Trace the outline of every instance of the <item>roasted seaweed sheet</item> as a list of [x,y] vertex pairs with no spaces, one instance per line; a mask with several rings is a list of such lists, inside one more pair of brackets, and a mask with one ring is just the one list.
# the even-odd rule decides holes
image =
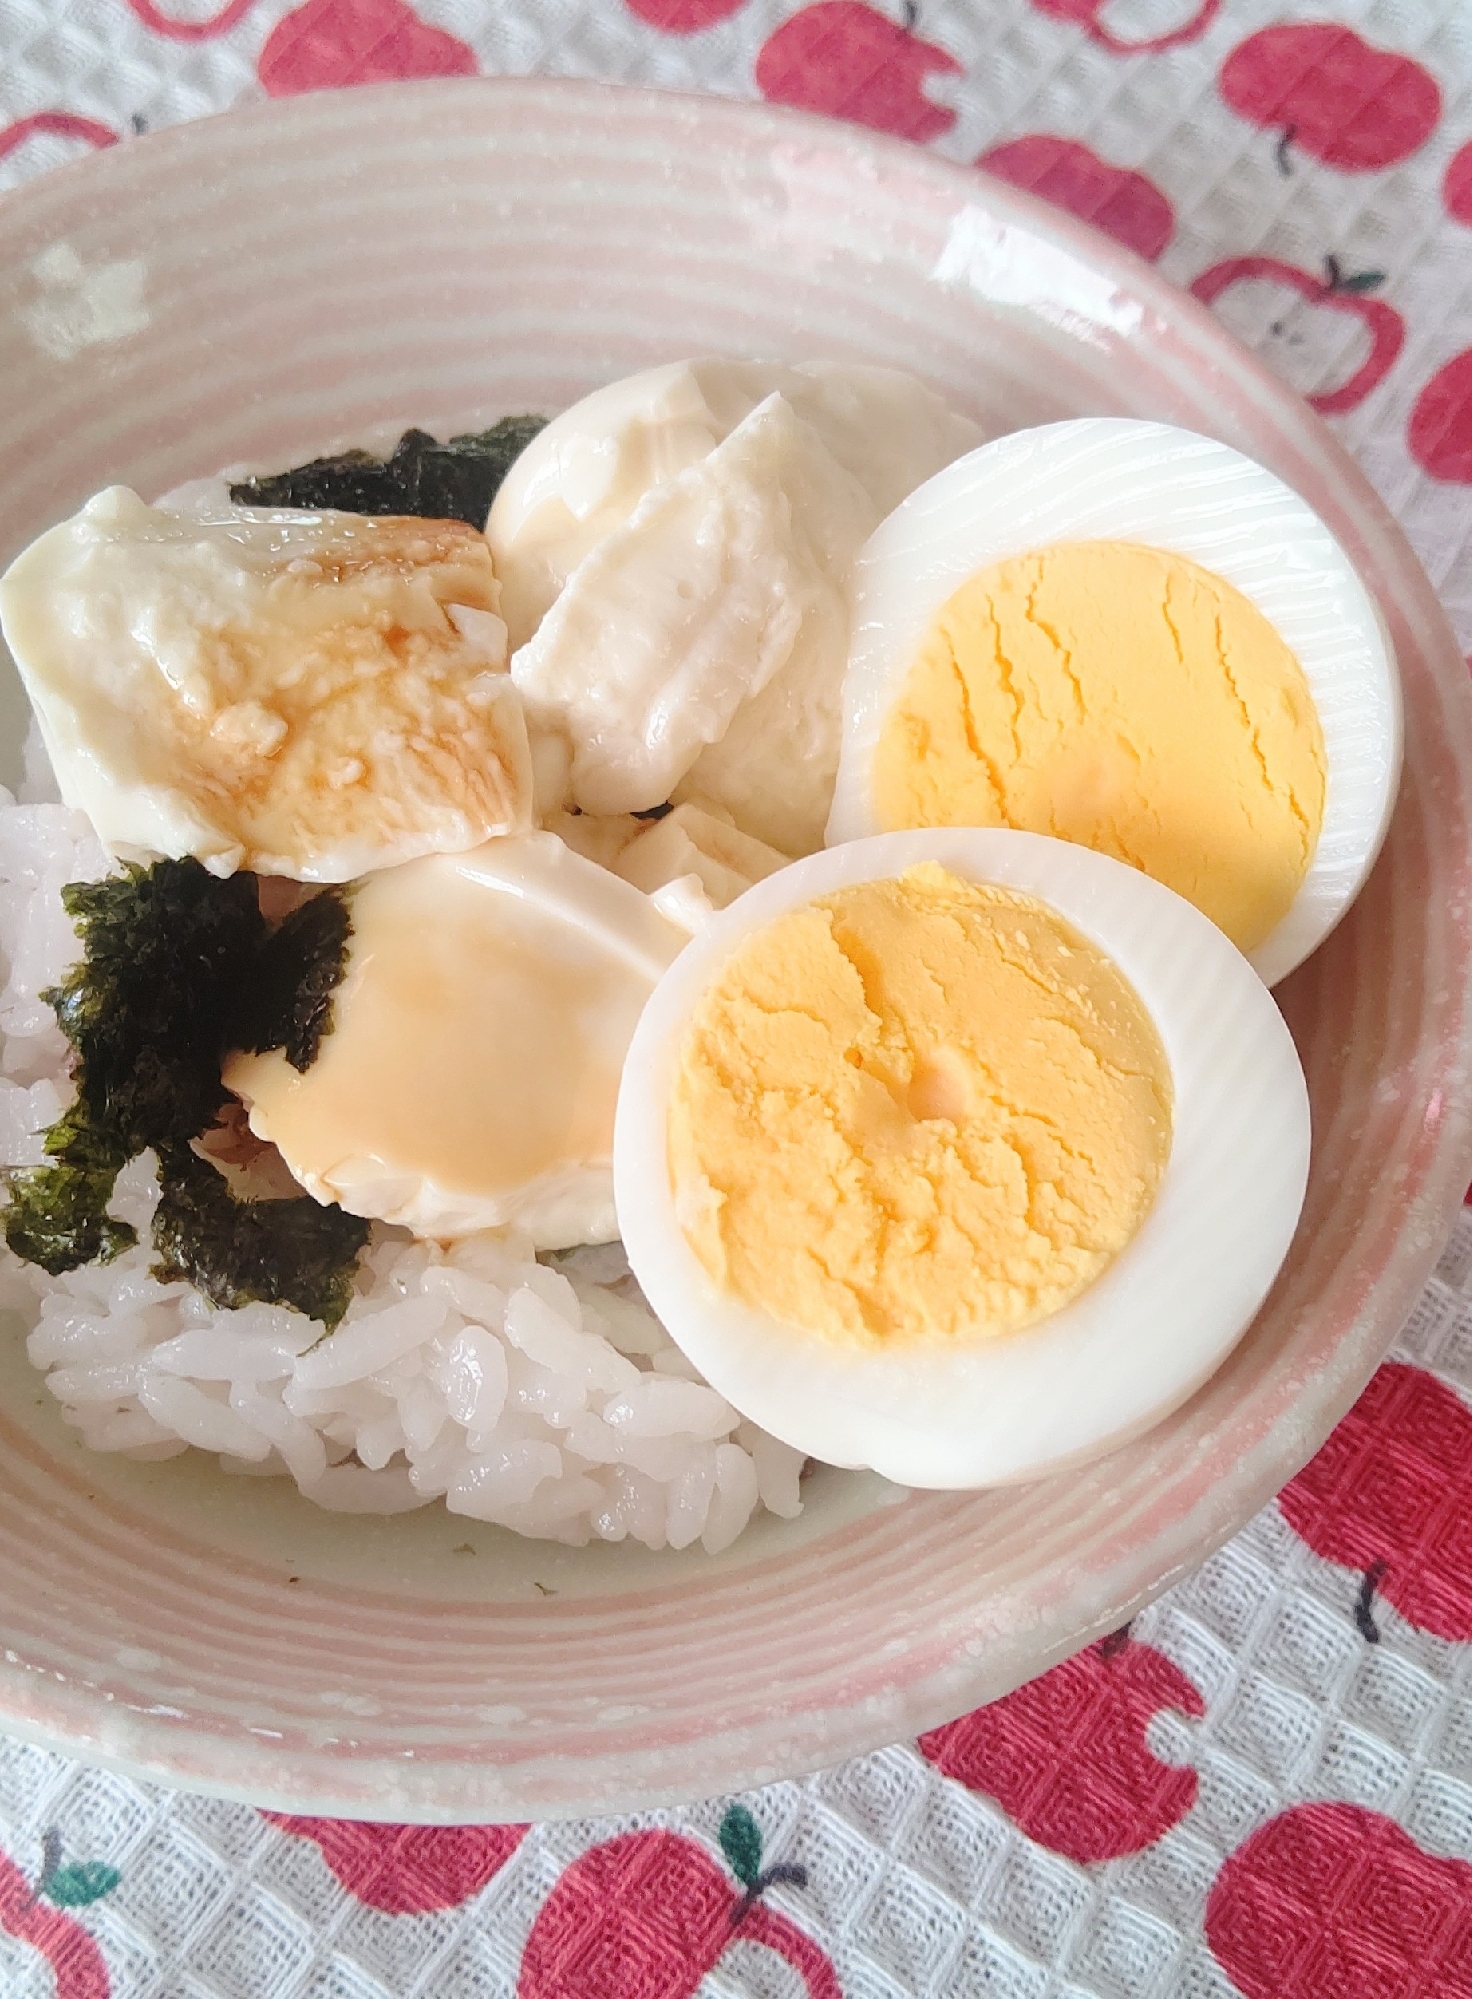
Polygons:
[[251,1298],[290,1304],[333,1325],[348,1302],[356,1256],[368,1236],[366,1223],[309,1199],[238,1201],[219,1172],[194,1152],[189,1142],[210,1130],[229,1099],[219,1072],[227,1049],[283,1047],[296,1069],[308,1068],[331,1025],[332,994],[342,975],[351,928],[346,895],[331,891],[310,898],[273,931],[261,916],[256,878],[248,872],[217,879],[191,857],[127,869],[100,882],[69,884],[62,903],[77,927],[83,955],[60,985],[44,993],[74,1051],[75,1101],[45,1135],[46,1165],[8,1171],[4,1234],[11,1251],[54,1275],[120,1254],[136,1242],[136,1231],[106,1214],[119,1170],[150,1147],[159,1156],[163,1198],[153,1223],[158,1275],[186,1276],[217,1303],[240,1304]]
[[423,430],[406,430],[386,461],[360,449],[317,459],[283,472],[233,484],[229,491],[235,504],[264,508],[333,509],[375,516],[409,515],[435,519],[458,519],[477,529],[483,528],[493,500],[510,466],[547,421],[538,415],[507,416],[484,432],[457,435],[442,443]]

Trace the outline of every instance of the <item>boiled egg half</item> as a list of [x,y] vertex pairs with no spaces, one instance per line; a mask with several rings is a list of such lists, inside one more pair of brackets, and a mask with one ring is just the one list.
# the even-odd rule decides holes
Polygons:
[[933,828],[867,838],[802,860],[768,877],[712,918],[660,981],[631,1041],[618,1100],[613,1166],[619,1222],[630,1266],[675,1343],[737,1410],[793,1447],[834,1465],[871,1467],[904,1486],[965,1488],[1027,1480],[1103,1453],[1166,1416],[1217,1368],[1255,1315],[1289,1247],[1306,1189],[1310,1134],[1306,1083],[1285,1023],[1249,961],[1190,903],[1138,870],[1078,845],[1009,829]]
[[1164,424],[1101,417],[1017,431],[958,460],[913,492],[875,531],[857,558],[840,766],[826,836],[830,846],[881,831],[928,825],[1008,826],[1072,840],[1127,862],[1185,895],[1227,932],[1271,985],[1316,948],[1359,892],[1379,851],[1395,799],[1402,743],[1400,688],[1388,633],[1349,556],[1306,502],[1277,477],[1229,446]]

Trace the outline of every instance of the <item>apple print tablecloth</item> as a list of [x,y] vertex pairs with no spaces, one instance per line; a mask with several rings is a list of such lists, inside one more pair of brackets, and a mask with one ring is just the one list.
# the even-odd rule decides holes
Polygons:
[[[1090,1999],[1472,1999],[1472,1211],[1467,1212],[1389,1363],[1315,1461],[1234,1541],[1135,1622],[1007,1699],[925,1737],[809,1779],[638,1820],[448,1831],[294,1820],[148,1788],[0,1741],[0,1999],[680,1999],[746,1994],[772,1999]],[[1093,219],[1203,298],[1335,423],[1406,528],[1472,651],[1472,0],[483,0],[0,0],[0,187],[77,152],[250,98],[397,76],[545,71],[759,95],[865,122],[975,162]]]

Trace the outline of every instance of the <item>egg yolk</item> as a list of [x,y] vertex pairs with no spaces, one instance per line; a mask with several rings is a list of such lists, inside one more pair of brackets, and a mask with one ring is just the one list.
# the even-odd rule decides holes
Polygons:
[[1171,1147],[1172,1089],[1168,1059],[1152,1021],[1117,966],[1042,902],[925,864],[898,878],[854,886],[784,915],[740,945],[702,996],[680,1048],[666,1131],[676,1215],[690,1244],[717,1285],[786,1324],[835,1340],[989,1337],[1018,1330],[1064,1305],[1099,1275],[1133,1237],[1153,1203]]
[[1287,912],[1313,859],[1322,821],[1326,764],[1319,719],[1300,663],[1262,613],[1229,583],[1183,557],[1131,543],[1088,542],[1053,546],[998,563],[970,577],[939,611],[881,730],[874,771],[876,809],[884,830],[937,825],[1006,826],[1053,835],[1121,859],[1183,894],[1246,952],[1260,945]]

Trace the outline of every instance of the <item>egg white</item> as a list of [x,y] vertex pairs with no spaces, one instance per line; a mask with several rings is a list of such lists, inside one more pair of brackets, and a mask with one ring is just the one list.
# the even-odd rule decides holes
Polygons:
[[[708,1381],[745,1416],[803,1453],[836,1465],[871,1467],[902,1486],[962,1488],[1021,1482],[1100,1455],[1161,1420],[1212,1374],[1250,1324],[1289,1249],[1303,1201],[1309,1164],[1310,1116],[1305,1080],[1287,1026],[1252,966],[1206,917],[1172,891],[1113,859],[1051,838],[1004,829],[950,828],[891,833],[829,849],[770,875],[713,918],[664,975],[640,1018],[625,1063],[615,1122],[614,1181],[618,1221],[631,1267],[672,1338]],[[1134,1239],[1087,1291],[1049,1318],[1012,1335],[951,1343],[911,1342],[876,1352],[795,1330],[717,1288],[677,1224],[667,1154],[667,1111],[687,1024],[704,991],[735,948],[785,912],[856,883],[894,877],[927,860],[968,879],[1012,888],[1047,903],[1113,960],[1156,1023],[1175,1089],[1172,1147],[1156,1201]]]
[[1225,444],[1169,425],[1119,418],[1087,418],[1023,430],[982,446],[933,476],[882,522],[860,552],[854,572],[853,636],[844,693],[844,729],[839,771],[826,837],[831,847],[881,830],[873,795],[873,761],[886,717],[902,692],[916,653],[941,607],[970,576],[993,564],[1057,542],[1106,539],[1144,544],[1188,558],[1232,584],[1267,618],[1299,660],[1318,712],[1327,760],[1322,832],[1305,878],[1283,919],[1249,955],[1262,980],[1273,985],[1318,947],[1358,894],[1374,863],[1389,824],[1400,773],[1403,728],[1400,685],[1389,632],[1349,556],[1306,502],[1275,475]]

